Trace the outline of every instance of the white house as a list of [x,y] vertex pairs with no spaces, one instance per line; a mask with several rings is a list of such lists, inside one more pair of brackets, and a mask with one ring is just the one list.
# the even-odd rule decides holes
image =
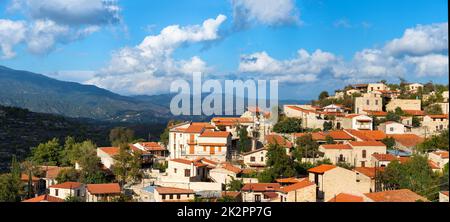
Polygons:
[[53,196],[58,198],[65,199],[69,197],[75,197],[84,199],[85,195],[85,185],[77,182],[66,182],[59,184],[53,185],[49,187],[49,195]]
[[266,162],[267,148],[263,148],[245,153],[242,154],[244,162],[245,165],[251,168],[263,168],[266,166]]
[[194,200],[195,196],[195,192],[194,191],[190,189],[186,189],[170,187],[156,187],[154,190],[154,198],[156,202],[188,202]]
[[252,183],[248,184],[245,184],[241,190],[242,192],[242,196],[243,202],[281,202],[282,200],[280,196],[281,190],[281,185],[277,183]]
[[344,162],[349,164],[353,166],[359,167],[372,166],[371,155],[376,153],[382,154],[386,154],[386,147],[383,143],[376,141],[352,141],[342,144],[326,144],[319,146],[319,151],[324,153],[324,158],[330,159],[333,164]]
[[121,192],[121,188],[119,184],[117,183],[110,183],[108,184],[87,184],[86,187],[86,202],[106,202],[111,201],[120,196]]
[[387,134],[404,134],[406,130],[404,125],[401,123],[390,121],[382,123],[381,123],[378,128],[382,131]]
[[168,167],[166,170],[167,175],[162,177],[161,176],[161,181],[166,182],[182,183],[197,182],[205,180],[207,177],[207,164],[203,164],[203,163],[186,159],[172,159],[168,161]]
[[419,92],[417,91],[421,88],[423,89],[424,86],[422,84],[418,83],[413,83],[411,84],[410,84],[407,86],[409,91],[413,93]]
[[439,170],[442,170],[449,161],[449,152],[447,151],[436,151],[428,154],[428,158],[431,163],[429,164],[432,164],[438,167]]
[[100,159],[102,163],[106,168],[111,169],[111,168],[114,164],[115,160],[114,161],[114,156],[118,154],[120,149],[118,148],[120,147],[99,147],[101,148],[97,148],[97,155]]
[[210,178],[211,178],[216,182],[225,185],[227,184],[234,179],[237,179],[238,175],[243,171],[239,167],[235,166],[230,163],[219,163],[215,168],[210,170],[209,173]]
[[378,91],[388,90],[389,89],[388,86],[383,83],[369,83],[367,88],[367,92],[371,92]]

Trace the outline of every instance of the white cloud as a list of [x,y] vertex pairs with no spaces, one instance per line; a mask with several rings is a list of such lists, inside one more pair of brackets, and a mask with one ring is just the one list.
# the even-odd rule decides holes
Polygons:
[[15,57],[16,54],[13,49],[15,45],[19,44],[21,42],[25,39],[26,29],[26,24],[22,21],[15,21],[0,19],[0,49],[1,51],[0,58],[5,59],[9,59]]
[[259,23],[273,26],[287,24],[294,24],[300,22],[299,13],[297,9],[295,4],[295,0],[279,0],[275,1],[271,0],[231,0],[233,9],[235,27],[240,28],[244,28],[251,23]]
[[417,55],[415,56],[425,55],[431,53],[440,53],[444,51],[448,51],[448,23],[438,23],[440,24],[423,25],[419,25],[413,28],[410,28],[406,30],[401,38],[395,39],[391,41],[385,46],[385,50],[389,53],[393,55]]
[[20,11],[34,20],[51,20],[59,24],[72,25],[98,25],[113,24],[121,21],[120,14],[121,9],[118,5],[118,1],[114,0],[13,0],[9,8],[10,11]]
[[208,19],[201,25],[197,25],[182,27],[175,25],[169,26],[163,29],[159,35],[154,35],[148,36],[138,45],[134,47],[126,47],[121,49],[114,53],[108,66],[99,72],[99,74],[94,78],[86,82],[118,92],[129,94],[138,94],[159,92],[168,90],[170,86],[169,82],[175,79],[186,77],[194,72],[199,72],[206,73],[212,69],[203,60],[196,56],[186,60],[176,60],[172,58],[173,52],[179,47],[197,43],[201,43],[219,39],[219,29],[221,25],[227,18],[223,15],[219,15],[214,19]]
[[334,65],[341,60],[331,53],[325,52],[318,50],[310,54],[305,49],[299,49],[295,58],[288,60],[277,60],[271,57],[265,52],[260,52],[249,55],[245,55],[241,56],[241,60],[239,66],[239,73],[255,74],[264,79],[264,75],[272,79],[276,79],[282,82],[313,82],[318,80],[319,75],[331,72]]
[[419,57],[408,57],[405,59],[408,63],[413,65],[414,67],[414,72],[417,76],[421,77],[426,76],[440,76],[448,74],[449,66],[448,59],[448,55],[432,54],[428,55],[427,55]]

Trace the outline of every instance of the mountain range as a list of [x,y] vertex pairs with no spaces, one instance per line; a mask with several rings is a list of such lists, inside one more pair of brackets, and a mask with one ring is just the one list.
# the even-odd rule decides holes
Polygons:
[[[156,95],[150,96],[146,95],[136,96],[123,96],[95,86],[57,80],[43,75],[26,71],[16,70],[2,66],[0,66],[0,105],[23,108],[27,109],[33,112],[56,114],[68,117],[77,118],[85,118],[103,121],[116,122],[155,123],[163,123],[173,118],[189,120],[204,120],[208,117],[200,116],[180,116],[174,117],[170,112],[170,102],[173,96],[170,94]],[[280,105],[288,103],[292,103],[303,104],[310,101],[302,100],[279,101]]]

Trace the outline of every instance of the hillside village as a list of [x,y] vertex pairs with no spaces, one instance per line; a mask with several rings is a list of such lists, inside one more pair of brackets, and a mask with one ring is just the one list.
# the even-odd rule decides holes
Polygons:
[[[264,110],[258,107],[249,107],[240,117],[213,117],[210,122],[171,122],[159,141],[134,140],[132,133],[125,129],[116,129],[110,135],[111,147],[97,147],[89,141],[80,142],[68,137],[64,143],[54,140],[42,144],[35,148],[30,158],[21,164],[13,158],[11,173],[0,176],[0,199],[4,201],[43,202],[92,202],[115,201],[138,202],[418,202],[448,202],[448,161],[449,95],[448,86],[414,83],[390,84],[383,82],[350,85],[330,96],[327,91],[320,94],[319,99],[308,105],[283,105],[278,122],[272,122],[270,110]],[[15,191],[12,195],[4,190]]]

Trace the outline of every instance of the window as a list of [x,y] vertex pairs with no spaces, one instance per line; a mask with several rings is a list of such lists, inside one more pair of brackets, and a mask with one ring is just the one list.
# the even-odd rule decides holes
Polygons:
[[170,198],[172,201],[173,197],[173,194],[170,194],[169,196],[169,200]]
[[190,174],[190,170],[189,169],[185,169],[185,177],[190,177],[191,175]]
[[166,195],[164,193],[162,196],[162,200],[165,200],[166,199]]
[[361,161],[361,167],[365,167],[365,161]]
[[251,157],[250,158],[250,162],[255,162],[255,157],[253,156]]
[[264,162],[264,157],[261,157],[261,162]]
[[55,196],[59,196],[59,190],[57,189],[55,189]]
[[393,132],[394,131],[394,127],[390,127],[390,131]]
[[370,105],[370,101],[368,99],[366,102],[367,105]]
[[367,154],[366,150],[362,150],[362,158],[366,158]]
[[177,173],[177,169],[175,167],[174,169],[174,173],[176,174]]
[[76,193],[76,194],[79,198],[80,194],[80,190],[77,190]]
[[181,195],[179,193],[177,196],[178,201],[180,198],[181,200]]
[[254,196],[255,198],[255,202],[261,202],[261,195],[256,195]]
[[379,101],[377,100],[375,100],[375,104],[378,105],[379,103]]

